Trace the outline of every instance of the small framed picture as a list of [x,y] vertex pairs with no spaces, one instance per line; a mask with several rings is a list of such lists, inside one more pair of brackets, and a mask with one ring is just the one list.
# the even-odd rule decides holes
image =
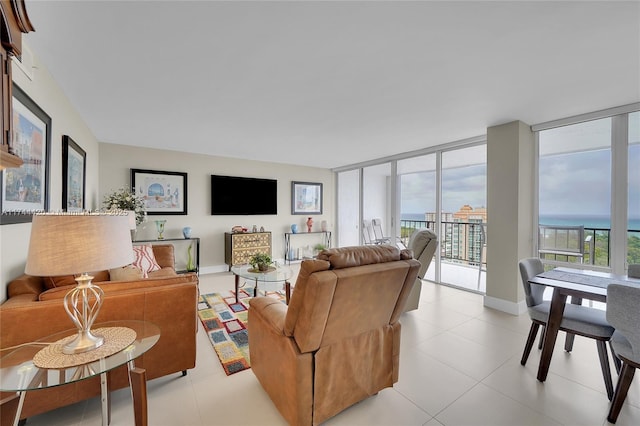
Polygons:
[[291,205],[291,215],[322,214],[322,198],[323,194],[322,183],[300,182],[292,181],[292,186],[291,190],[292,194]]
[[131,187],[133,191],[144,199],[146,210],[148,215],[187,215],[187,173],[180,172],[160,171],[153,170],[131,169]]
[[62,205],[65,210],[70,212],[84,210],[85,206],[86,163],[86,152],[67,135],[64,134],[62,144],[62,163],[63,174],[62,179]]

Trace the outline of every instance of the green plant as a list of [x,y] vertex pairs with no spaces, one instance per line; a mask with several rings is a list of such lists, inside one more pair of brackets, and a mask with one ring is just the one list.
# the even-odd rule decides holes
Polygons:
[[266,270],[272,262],[271,256],[265,253],[259,253],[254,255],[249,259],[249,263],[252,267],[262,271]]
[[146,211],[145,202],[142,196],[136,194],[127,188],[124,187],[104,196],[103,205],[106,209],[115,210],[134,211],[136,218],[136,225],[139,225],[145,221],[146,217]]
[[323,244],[319,243],[315,245],[314,248],[316,251],[320,252],[326,249],[326,246]]

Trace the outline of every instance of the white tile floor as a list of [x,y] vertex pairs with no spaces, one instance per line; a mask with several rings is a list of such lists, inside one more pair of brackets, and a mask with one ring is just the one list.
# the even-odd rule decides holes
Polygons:
[[[562,352],[562,344],[557,344],[548,378],[544,385],[536,380],[539,351],[534,348],[525,368],[519,364],[530,322],[527,315],[516,317],[483,307],[482,296],[424,282],[420,309],[402,315],[402,344],[399,383],[346,410],[328,421],[328,425],[605,425],[609,406],[599,365],[595,342],[577,336],[572,354]],[[286,424],[250,370],[229,376],[225,375],[205,334],[199,329],[197,365],[185,378],[177,374],[148,382],[149,425],[185,426],[190,425],[282,425]],[[28,426],[100,425],[100,405],[98,397],[90,400],[30,418]],[[112,393],[112,426],[121,426],[134,424],[129,392],[125,389]],[[636,378],[617,423],[621,425],[640,425],[640,378]],[[201,275],[200,293],[230,290],[234,284],[231,273]]]

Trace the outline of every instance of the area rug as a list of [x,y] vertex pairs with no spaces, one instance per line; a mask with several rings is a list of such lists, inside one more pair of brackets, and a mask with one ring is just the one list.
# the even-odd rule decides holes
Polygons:
[[[204,294],[200,296],[198,307],[198,315],[226,374],[230,375],[250,368],[249,343],[247,326],[248,322],[248,313],[249,303],[253,289],[248,291],[240,290],[238,296],[238,303],[236,303],[235,292],[231,291],[224,295],[217,293]],[[285,296],[278,292],[266,292],[266,296],[275,298],[284,302]]]

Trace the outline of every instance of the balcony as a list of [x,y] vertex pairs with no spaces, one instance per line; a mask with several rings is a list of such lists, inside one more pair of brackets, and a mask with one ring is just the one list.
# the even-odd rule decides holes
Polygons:
[[[442,222],[439,236],[440,242],[439,246],[441,262],[441,277],[448,277],[442,284],[449,284],[462,288],[483,293],[486,291],[486,223],[460,222]],[[576,263],[605,267],[610,267],[610,229],[566,226],[551,226],[539,225],[540,257],[545,263],[554,264]],[[435,232],[435,221],[402,220],[400,240],[407,246],[409,237],[414,230],[428,228]],[[640,229],[628,230],[629,263],[640,263]],[[425,279],[435,281],[435,268],[430,266]]]

